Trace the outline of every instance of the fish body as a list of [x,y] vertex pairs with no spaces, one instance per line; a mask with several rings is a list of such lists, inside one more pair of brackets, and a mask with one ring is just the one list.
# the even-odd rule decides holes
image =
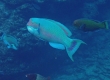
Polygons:
[[[36,31],[34,32],[34,34],[37,37],[41,39],[43,39],[47,41],[50,41],[50,42],[61,43],[63,38],[64,39],[68,37],[65,35],[65,32],[62,30],[63,29],[58,26],[58,25],[53,22],[53,21],[47,19],[39,19],[39,18],[37,18],[36,19],[34,18],[34,19],[32,19],[33,21],[36,20],[37,23],[38,23],[38,28],[37,29],[38,29],[38,32]],[[33,26],[33,28],[36,28]],[[39,31],[41,31],[39,32]],[[58,36],[58,35],[60,35]],[[29,27],[29,26],[28,26]],[[32,32],[33,33],[33,32]],[[60,37],[59,37],[60,36]]]
[[74,21],[73,24],[75,27],[84,31],[93,31],[101,29],[108,29],[108,22],[107,21],[101,22],[93,20],[87,19],[78,19]]
[[8,35],[4,34],[2,38],[2,39],[4,43],[5,44],[6,44],[8,48],[13,48],[11,49],[17,50],[18,48],[18,42],[16,38],[10,35]]
[[[56,21],[48,19],[40,18],[31,18],[27,24],[27,28],[29,32],[33,34],[37,37],[44,40],[49,42],[50,43],[59,44],[63,45],[66,49],[69,56],[72,61],[73,61],[73,55],[79,47],[81,43],[85,43],[84,42],[78,39],[72,39],[69,37],[73,34],[68,30],[70,29],[68,29],[62,24]],[[55,46],[50,45],[53,47]]]
[[30,80],[50,80],[50,78],[47,78],[39,74],[33,73],[29,74],[27,74],[26,77]]

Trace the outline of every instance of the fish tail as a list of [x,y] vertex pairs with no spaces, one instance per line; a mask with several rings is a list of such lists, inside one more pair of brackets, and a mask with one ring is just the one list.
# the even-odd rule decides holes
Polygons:
[[109,22],[105,21],[106,29],[109,29],[108,23]]
[[77,50],[81,44],[87,44],[81,40],[77,39],[72,39],[71,42],[70,46],[67,48],[66,46],[67,53],[71,60],[74,61],[73,56],[73,55]]
[[105,29],[109,29],[108,22],[106,21],[103,22],[105,26]]

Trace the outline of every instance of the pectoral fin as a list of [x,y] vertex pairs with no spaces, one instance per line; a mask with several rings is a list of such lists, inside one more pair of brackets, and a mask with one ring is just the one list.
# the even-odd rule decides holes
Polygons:
[[49,42],[49,45],[54,48],[64,50],[65,48],[65,46],[61,44],[57,43],[55,43]]
[[86,26],[86,24],[82,24],[80,27],[81,30],[84,30]]

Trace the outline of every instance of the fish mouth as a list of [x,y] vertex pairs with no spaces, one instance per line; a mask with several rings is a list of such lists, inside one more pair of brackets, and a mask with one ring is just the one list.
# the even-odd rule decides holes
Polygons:
[[31,26],[27,26],[28,31],[31,33],[32,33],[36,30]]

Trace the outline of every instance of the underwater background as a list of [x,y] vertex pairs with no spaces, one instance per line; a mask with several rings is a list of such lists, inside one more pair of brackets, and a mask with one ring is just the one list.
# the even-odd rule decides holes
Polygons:
[[[105,29],[92,32],[84,32],[79,30],[74,27],[73,26],[73,21],[77,19],[84,18],[86,18],[102,22],[106,20],[110,23],[110,0],[1,0],[0,3],[0,31],[2,31],[17,38],[17,39],[19,43],[19,48],[18,50],[8,49],[6,45],[5,46],[2,40],[0,42],[0,80],[28,80],[25,76],[26,74],[31,73],[38,73],[46,77],[50,76],[52,80],[110,80],[110,29],[107,30]],[[72,37],[75,38],[80,39],[87,43],[87,45],[82,45],[74,55],[74,62],[72,62],[68,56],[66,51],[65,50],[61,50],[55,49],[49,46],[47,42],[40,40],[31,34],[27,31],[26,25],[28,21],[31,17],[46,18],[55,20],[62,23],[63,24],[73,33]]]

